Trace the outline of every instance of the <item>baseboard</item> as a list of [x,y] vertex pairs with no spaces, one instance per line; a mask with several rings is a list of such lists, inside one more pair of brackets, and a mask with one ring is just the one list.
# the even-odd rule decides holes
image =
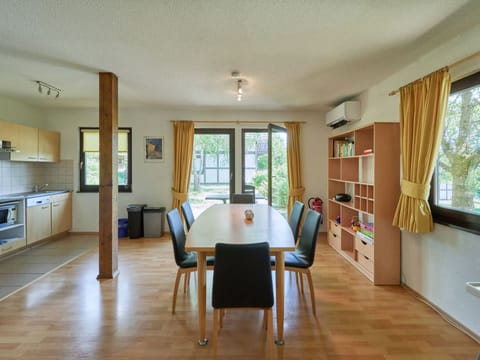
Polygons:
[[99,232],[87,232],[77,231],[79,232],[75,231],[69,231],[68,234],[71,235],[90,235],[94,236],[94,235],[98,236],[99,234]]
[[480,344],[480,336],[475,333],[471,330],[460,323],[454,318],[445,312],[416,291],[414,290],[404,283],[400,283],[402,287],[413,296],[417,298],[429,306],[437,312],[443,318],[452,325],[470,337],[475,341]]

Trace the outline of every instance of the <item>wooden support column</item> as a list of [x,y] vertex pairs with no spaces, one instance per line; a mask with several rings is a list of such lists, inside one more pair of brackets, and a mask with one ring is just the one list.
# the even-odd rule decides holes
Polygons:
[[100,171],[99,198],[99,273],[96,279],[111,279],[118,275],[118,173],[117,169],[118,165],[117,157],[118,149],[118,80],[115,74],[111,73],[99,73],[99,101]]

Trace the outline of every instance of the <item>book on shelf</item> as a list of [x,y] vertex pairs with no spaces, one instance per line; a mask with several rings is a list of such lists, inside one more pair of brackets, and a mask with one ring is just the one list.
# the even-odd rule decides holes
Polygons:
[[334,142],[333,157],[344,157],[353,156],[355,155],[355,151],[354,144],[352,141],[344,140],[335,140]]

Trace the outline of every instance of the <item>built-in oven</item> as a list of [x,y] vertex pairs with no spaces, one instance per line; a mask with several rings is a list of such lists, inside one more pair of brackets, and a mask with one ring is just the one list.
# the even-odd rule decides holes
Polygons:
[[16,224],[17,220],[17,215],[18,203],[14,202],[12,203],[0,203],[0,227],[3,227],[12,225]]

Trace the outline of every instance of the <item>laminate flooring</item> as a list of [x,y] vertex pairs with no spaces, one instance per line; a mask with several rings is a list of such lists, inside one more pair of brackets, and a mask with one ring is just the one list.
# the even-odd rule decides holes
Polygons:
[[[172,291],[177,270],[170,239],[167,235],[158,239],[119,239],[119,274],[115,279],[98,281],[98,249],[95,248],[20,290],[0,302],[0,359],[48,360],[53,359],[212,359],[212,344],[203,347],[197,346],[197,283],[194,274],[186,292],[179,288],[176,315],[171,314]],[[475,360],[480,350],[479,344],[443,320],[439,315],[400,286],[374,286],[330,247],[323,233],[319,238],[315,262],[311,270],[316,294],[317,317],[313,317],[307,285],[303,295],[296,289],[295,276],[285,275],[285,346],[275,346],[275,358],[280,359],[369,359],[416,359],[462,359]],[[219,334],[218,359],[262,359],[267,353],[261,311],[228,311]],[[207,274],[207,336],[211,338],[212,326],[211,289],[212,271]]]
[[98,245],[98,239],[91,236],[80,236],[68,236],[32,247],[24,250],[11,256],[0,259],[0,300],[19,290],[59,267],[69,262]]

